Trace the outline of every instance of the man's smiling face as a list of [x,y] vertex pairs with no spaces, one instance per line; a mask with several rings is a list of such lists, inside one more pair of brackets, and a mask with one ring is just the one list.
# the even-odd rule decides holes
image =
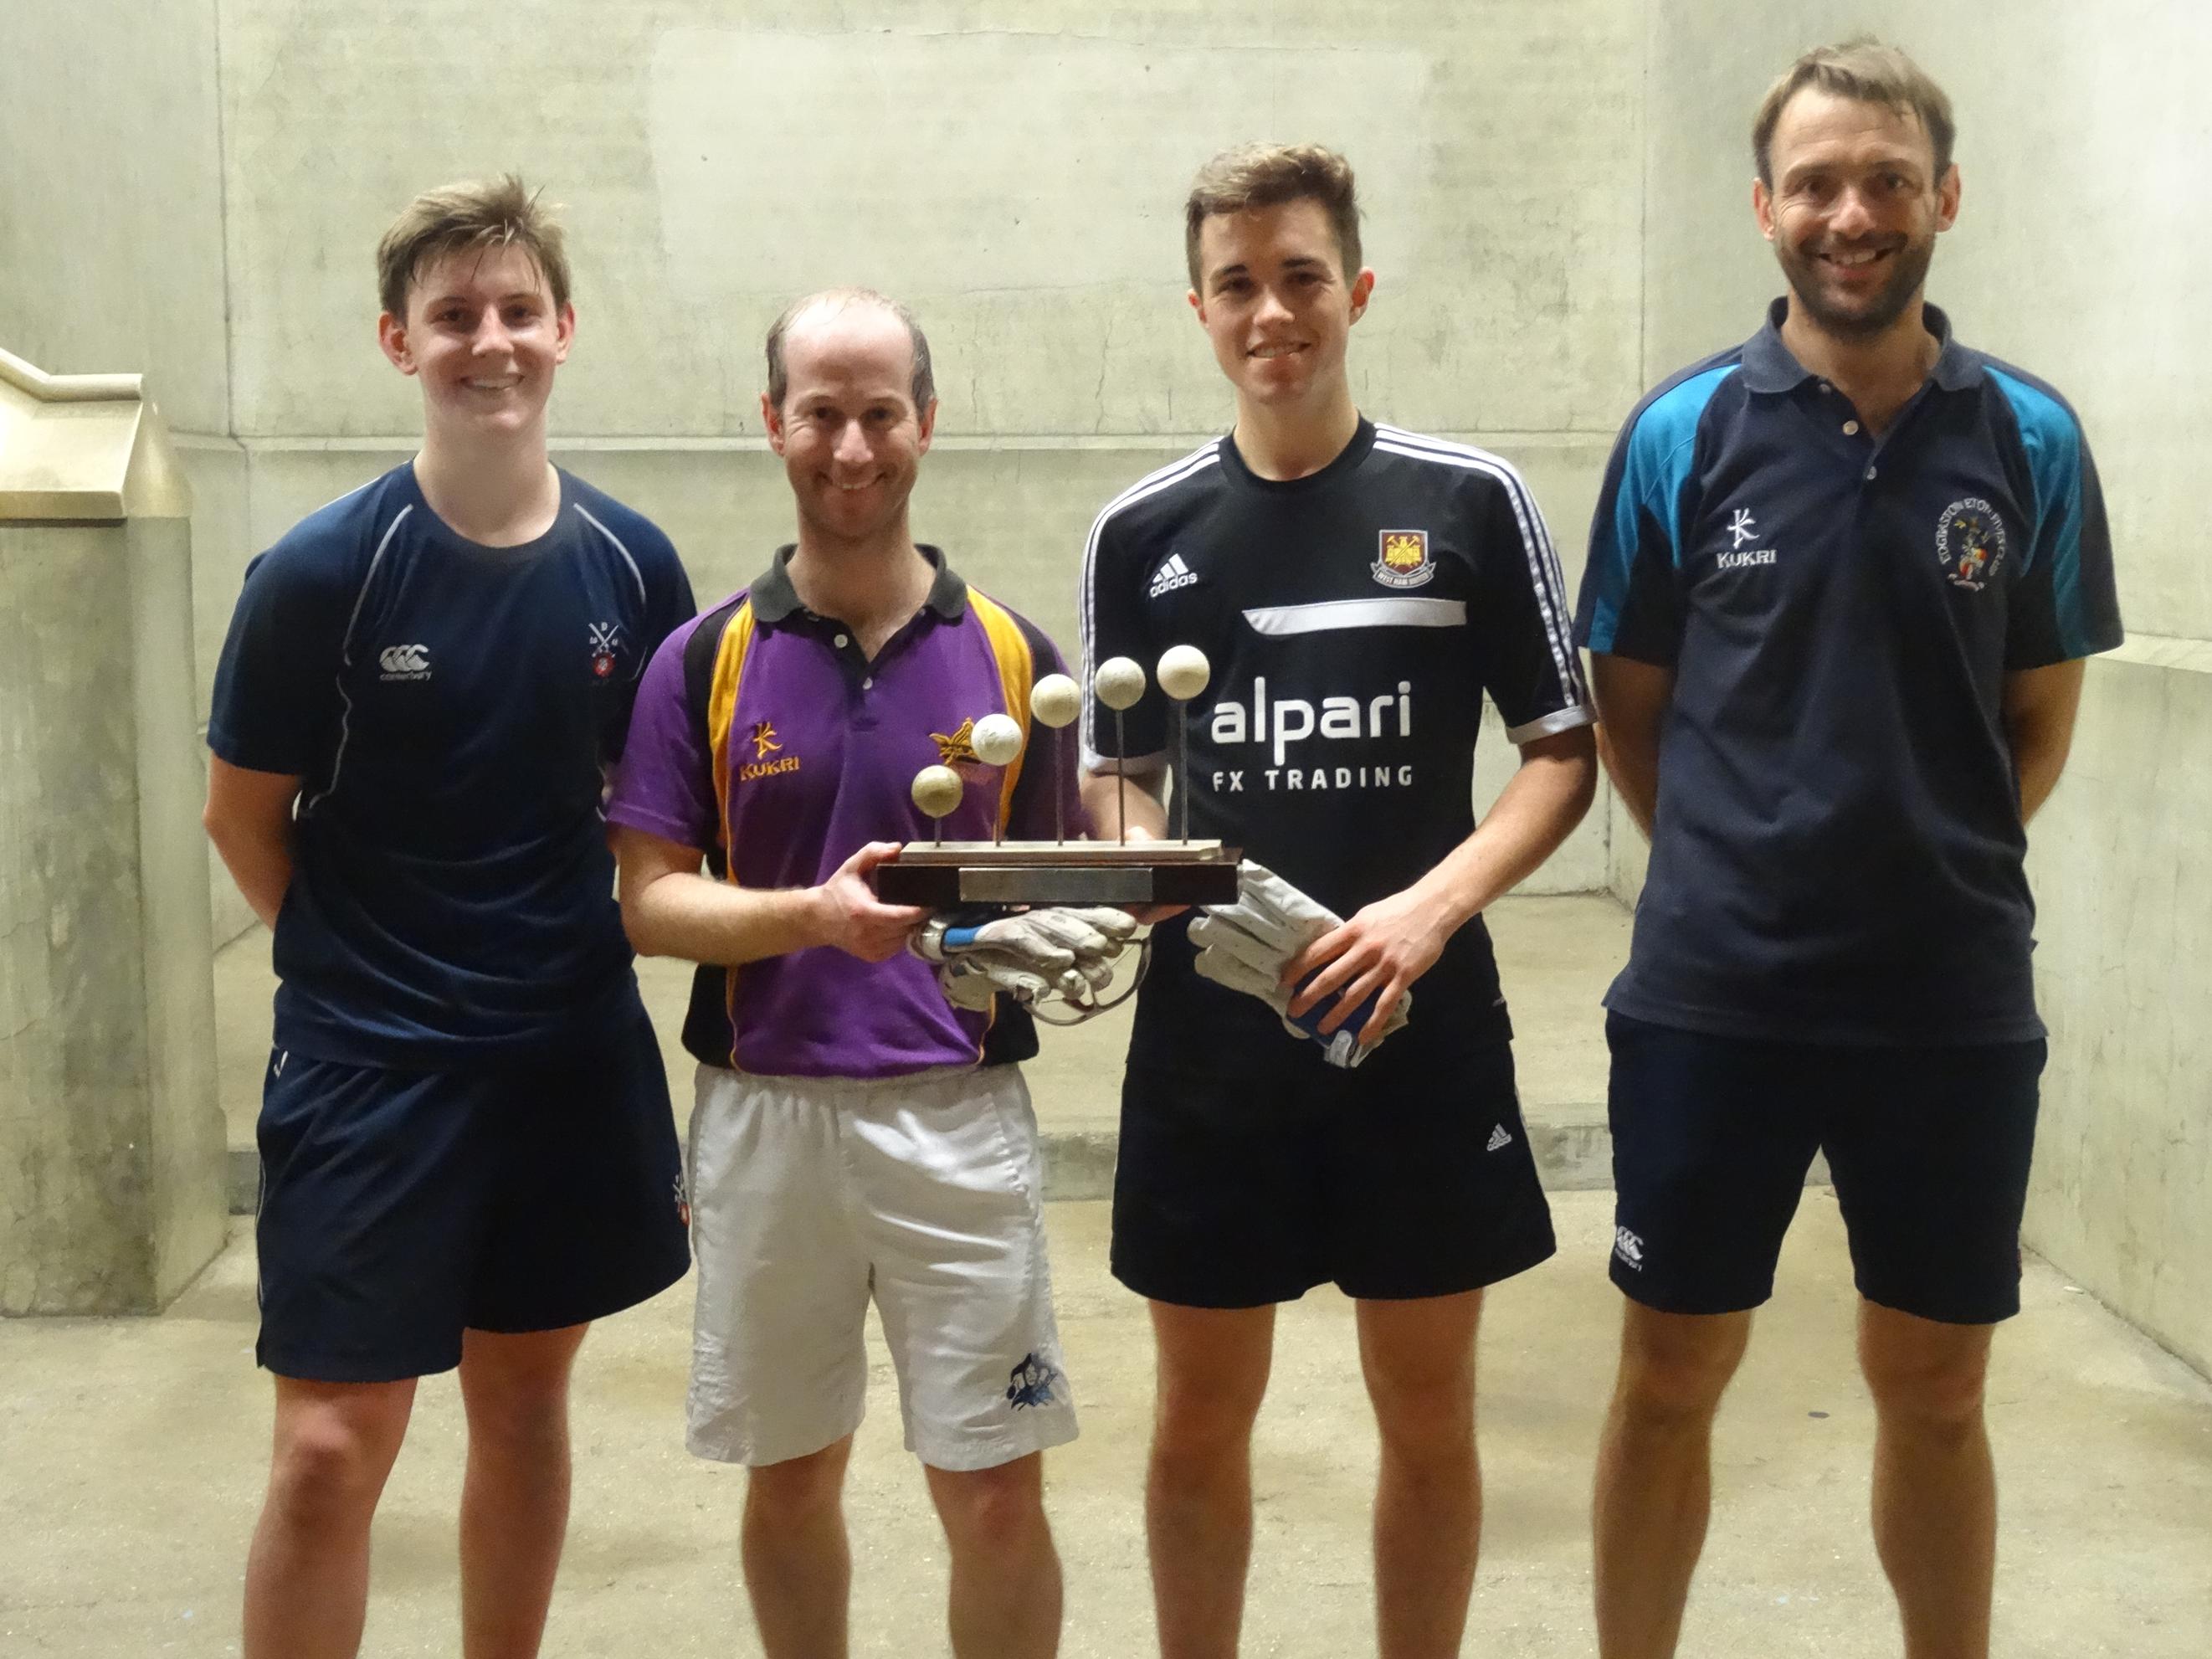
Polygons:
[[1301,198],[1257,210],[1212,216],[1200,227],[1199,242],[1200,288],[1189,296],[1224,372],[1244,398],[1258,404],[1294,405],[1341,381],[1349,328],[1363,313],[1374,281],[1370,270],[1348,276],[1325,207],[1316,199]]
[[1808,87],[1791,98],[1775,126],[1768,158],[1772,181],[1754,184],[1754,210],[1762,232],[1772,244],[1797,306],[1819,328],[1842,337],[1866,337],[1887,329],[1918,298],[1938,235],[1956,218],[1960,186],[1955,166],[1937,177],[1932,141],[1915,115],[1880,103],[1861,101]]

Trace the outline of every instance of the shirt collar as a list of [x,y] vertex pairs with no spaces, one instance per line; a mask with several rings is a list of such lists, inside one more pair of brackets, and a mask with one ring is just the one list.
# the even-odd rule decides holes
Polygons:
[[[1765,326],[1743,346],[1741,366],[1746,386],[1753,392],[1771,393],[1790,392],[1813,376],[1790,352],[1779,332],[1788,313],[1787,296],[1771,301]],[[1977,382],[1981,370],[1972,354],[1954,341],[1948,315],[1934,305],[1923,305],[1923,324],[1939,343],[1939,355],[1929,378],[1947,392],[1966,389]]]
[[[748,596],[756,620],[769,626],[780,623],[795,613],[806,615],[787,568],[795,548],[788,544],[778,550],[767,570],[749,585]],[[968,585],[949,565],[941,550],[931,544],[918,544],[918,550],[934,569],[934,578],[924,602],[925,607],[946,622],[960,619],[968,606]]]

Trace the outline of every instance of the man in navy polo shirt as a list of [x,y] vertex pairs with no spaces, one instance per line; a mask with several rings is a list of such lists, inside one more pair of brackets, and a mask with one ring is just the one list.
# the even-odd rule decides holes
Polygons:
[[536,1652],[569,1506],[567,1380],[588,1322],[642,1301],[680,1278],[687,1264],[678,1153],[659,1050],[638,997],[599,807],[605,765],[621,751],[638,676],[662,637],[693,611],[690,586],[669,542],[651,523],[548,462],[545,404],[575,329],[559,227],[517,179],[429,191],[395,222],[378,251],[383,349],[422,390],[426,432],[416,458],[311,515],[250,567],[215,680],[206,827],[247,901],[274,932],[275,1038],[259,1122],[259,1361],[276,1376],[273,1469],[246,1571],[243,1652],[251,1659],[354,1654],[364,1625],[370,1520],[407,1426],[417,1377],[457,1367],[470,1427],[460,1550],[465,1654]]
[[1759,334],[1664,382],[1632,414],[1613,453],[1597,512],[1577,626],[1591,658],[1607,768],[1652,846],[1629,963],[1607,996],[1618,1216],[1611,1275],[1628,1297],[1620,1373],[1601,1451],[1595,1507],[1598,1630],[1604,1659],[1672,1655],[1709,1508],[1711,1421],[1744,1349],[1814,1150],[1827,1154],[1856,1267],[1861,1361],[1877,1408],[1873,1528],[1902,1615],[1908,1659],[1978,1659],[1988,1651],[1996,1504],[1981,1395],[1993,1323],[2018,1311],[2019,1237],[2045,1045],[2033,998],[2024,825],[2059,777],[2088,655],[2120,641],[2104,507],[2079,421],[2049,386],[1959,343],[1921,294],[1936,235],[1954,222],[1960,196],[1948,99],[1903,52],[1859,40],[1807,53],[1773,85],[1754,121],[1754,210],[1790,286]]
[[1059,812],[1079,825],[1073,754],[1055,743],[1001,769],[980,764],[969,738],[975,719],[1006,713],[1027,727],[1033,683],[1061,664],[1044,635],[967,585],[909,533],[908,503],[936,413],[927,341],[908,312],[880,295],[848,289],[802,299],[770,331],[763,418],[797,501],[799,535],[748,587],[671,636],[648,670],[613,800],[624,916],[640,949],[702,963],[684,1042],[702,1063],[689,1146],[699,1283],[687,1442],[697,1455],[750,1466],[743,1534],[746,1580],[764,1650],[774,1659],[843,1654],[850,1565],[840,1492],[866,1391],[864,1315],[875,1300],[899,1377],[907,1447],[920,1456],[951,1549],[951,1644],[959,1659],[1038,1659],[1057,1646],[1061,1580],[1042,1503],[1042,1451],[1076,1433],[1050,1303],[1036,1125],[1016,1061],[1036,1052],[1030,1017],[1004,997],[988,1012],[952,1006],[932,968],[904,948],[924,911],[878,902],[867,877],[904,842],[933,833],[909,795],[918,769],[945,763],[968,781],[945,836],[1047,838]]

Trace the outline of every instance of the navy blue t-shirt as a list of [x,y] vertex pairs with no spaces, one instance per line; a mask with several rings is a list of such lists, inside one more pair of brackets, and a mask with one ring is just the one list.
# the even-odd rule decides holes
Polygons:
[[1723,1035],[1843,1043],[1991,1043],[2039,1036],[2030,966],[2033,922],[2017,781],[2002,707],[2006,675],[2109,650],[2121,641],[2104,502],[2076,415],[2047,384],[1953,340],[1941,312],[1925,310],[1941,351],[1930,377],[1880,440],[1864,433],[1847,398],[1802,368],[1780,339],[1783,301],[1759,335],[1668,380],[1638,405],[1615,446],[1595,515],[1576,629],[1580,644],[1674,670],[1650,863],[1628,963],[1607,1005],[1635,1018]]
[[216,678],[209,742],[216,755],[237,767],[299,776],[295,872],[275,929],[276,1045],[322,1058],[384,1066],[442,1068],[548,1042],[636,995],[601,811],[603,767],[620,756],[637,680],[661,640],[695,611],[690,585],[671,544],[649,521],[563,471],[559,513],[546,534],[522,546],[492,549],[461,538],[431,511],[408,464],[313,514],[250,566]]

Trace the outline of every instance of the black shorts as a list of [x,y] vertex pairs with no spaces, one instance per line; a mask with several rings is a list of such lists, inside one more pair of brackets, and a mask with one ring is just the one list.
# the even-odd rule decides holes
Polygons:
[[1994,1323],[2019,1311],[2020,1237],[2045,1046],[2042,1039],[1984,1045],[1854,1048],[1724,1037],[1662,1026],[1611,1013],[1606,1024],[1612,1060],[1608,1105],[1616,1191],[1616,1231],[1611,1278],[1632,1299],[1662,1311],[1709,1315],[1754,1308],[1771,1296],[1776,1261],[1815,1150],[1826,1152],[1847,1233],[1858,1291],[1871,1302],[1933,1320],[1965,1324]]
[[258,1362],[283,1376],[335,1382],[394,1381],[450,1370],[459,1363],[464,1328],[513,1334],[579,1325],[641,1302],[680,1279],[690,1262],[681,1164],[664,1069],[650,1022],[641,1009],[582,1042],[480,1070],[416,1073],[272,1053],[258,1133],[264,1176],[258,1224],[261,1315]]
[[1132,1064],[1125,1077],[1112,1231],[1111,1271],[1127,1287],[1154,1300],[1189,1306],[1240,1309],[1294,1299],[1330,1280],[1355,1298],[1413,1298],[1458,1293],[1501,1280],[1547,1260],[1556,1249],[1549,1212],[1519,1112],[1510,1042],[1482,1045],[1442,1069],[1409,1045],[1396,1054],[1387,1041],[1358,1069],[1332,1069],[1312,1045],[1300,1045],[1295,1067],[1231,1079]]

